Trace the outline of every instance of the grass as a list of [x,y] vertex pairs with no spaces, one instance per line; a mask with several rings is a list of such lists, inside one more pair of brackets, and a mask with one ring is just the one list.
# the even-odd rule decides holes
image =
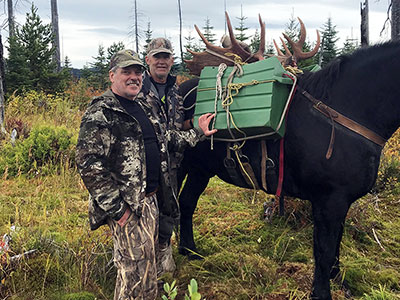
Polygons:
[[[194,217],[195,237],[200,252],[205,258],[200,261],[189,261],[177,253],[177,238],[174,238],[174,253],[178,268],[174,275],[179,289],[178,299],[182,298],[190,279],[194,278],[198,281],[200,294],[207,299],[305,299],[310,290],[313,272],[312,241],[312,226],[309,203],[294,199],[287,200],[286,216],[280,217],[275,214],[267,224],[263,219],[263,204],[270,197],[258,192],[253,200],[251,191],[237,188],[214,178],[200,200]],[[63,168],[61,172],[43,177],[27,179],[22,175],[13,179],[3,179],[0,184],[0,232],[12,235],[10,256],[34,249],[38,250],[35,255],[2,270],[1,297],[12,299],[60,299],[69,295],[92,295],[100,299],[111,299],[116,272],[112,265],[112,243],[109,230],[105,227],[92,233],[89,229],[87,215],[87,192],[74,168]],[[344,275],[350,286],[355,299],[397,299],[400,295],[400,246],[400,212],[398,195],[387,194],[369,195],[354,204],[347,217],[341,256]],[[333,285],[334,299],[344,299],[344,294],[337,285]],[[17,227],[10,233],[12,224]],[[165,280],[172,282],[172,276]]]
[[[67,159],[58,164],[45,166],[46,172],[34,175],[19,174],[15,177],[3,175],[0,185],[0,239],[5,234],[11,235],[10,250],[5,256],[0,248],[0,299],[25,300],[78,300],[111,299],[115,282],[115,269],[112,263],[112,241],[110,232],[106,226],[93,232],[89,229],[87,213],[88,194],[75,168]],[[194,232],[196,243],[203,260],[191,261],[177,253],[178,236],[173,237],[174,256],[177,264],[177,272],[165,276],[164,280],[170,283],[177,280],[178,292],[177,299],[183,299],[191,278],[196,278],[202,298],[219,300],[230,299],[262,299],[269,300],[292,299],[307,299],[311,288],[313,272],[312,235],[313,230],[310,203],[296,199],[286,199],[286,215],[280,217],[276,212],[268,222],[263,220],[263,203],[271,203],[271,197],[262,193],[238,188],[213,178],[201,197],[194,216]],[[350,287],[354,299],[373,300],[400,299],[400,199],[399,168],[400,130],[389,143],[392,147],[384,151],[384,166],[379,175],[376,193],[368,195],[353,204],[346,219],[345,230],[341,248],[341,259],[343,275]],[[30,93],[26,98],[17,99],[7,113],[9,124],[18,124],[20,133],[25,133],[36,124],[64,125],[67,120],[68,128],[77,135],[81,113],[68,106],[69,101],[57,102],[56,97],[45,98],[50,111],[36,108],[33,104],[42,100],[44,96]],[[338,283],[332,282],[332,291],[334,300],[346,299]],[[89,101],[73,89],[71,99],[83,106]],[[36,250],[33,254],[11,262],[10,258],[30,250]],[[19,109],[23,103],[28,103],[23,112]]]

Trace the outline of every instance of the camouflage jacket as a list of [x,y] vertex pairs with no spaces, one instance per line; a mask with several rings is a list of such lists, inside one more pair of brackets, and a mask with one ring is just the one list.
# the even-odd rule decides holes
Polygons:
[[[161,113],[161,120],[159,121],[166,123],[166,128],[170,130],[182,130],[184,121],[184,112],[183,99],[178,92],[178,87],[176,83],[176,77],[168,75],[167,82],[165,99],[166,105],[166,109],[162,104],[157,89],[152,82],[150,78],[151,76],[147,70],[144,74],[142,91],[146,97],[146,101],[152,106],[155,114]],[[172,172],[175,173],[183,157],[183,150],[181,151],[170,151],[170,155]]]
[[[144,142],[141,128],[137,120],[127,113],[110,90],[102,95],[93,99],[83,116],[76,150],[76,162],[82,179],[90,194],[89,207],[89,217],[91,229],[93,230],[106,223],[108,217],[119,220],[129,205],[133,212],[140,216],[146,189],[146,171]],[[178,150],[188,145],[193,146],[199,141],[202,135],[200,131],[196,129],[183,132],[171,130],[167,130],[165,125],[159,121],[161,116],[154,114],[153,109],[143,100],[144,94],[140,93],[136,99],[148,117],[154,128],[158,141],[161,159],[160,178],[160,188],[166,193],[172,193],[169,170],[168,144],[172,145]],[[168,197],[170,203],[165,203],[167,212],[174,217],[179,216],[179,208],[175,199]]]

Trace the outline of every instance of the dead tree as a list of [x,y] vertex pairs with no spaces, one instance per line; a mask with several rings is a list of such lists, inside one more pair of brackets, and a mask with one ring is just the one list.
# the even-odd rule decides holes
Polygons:
[[400,40],[400,0],[392,0],[391,3],[391,22],[391,39],[394,40]]
[[7,0],[8,8],[8,21],[9,33],[9,37],[13,37],[15,33],[15,22],[14,18],[13,1],[11,0]]
[[182,17],[181,2],[182,1],[178,0],[179,19],[180,32],[179,36],[180,42],[180,49],[181,57],[181,61],[182,65],[184,63],[183,56],[183,51],[182,34]]
[[[4,94],[3,83],[4,77],[3,79],[4,73],[2,72],[0,72],[0,131],[1,133],[5,133],[6,132],[4,124],[5,114],[5,99]],[[0,33],[0,62],[1,66],[4,66],[3,61],[3,48],[1,32]]]
[[61,69],[60,47],[59,30],[58,21],[58,17],[57,0],[51,0],[51,9],[52,23],[53,39],[53,43],[55,50],[54,54],[53,55],[53,60],[56,64],[56,70],[58,73]]
[[361,46],[364,47],[368,46],[369,44],[369,13],[368,0],[365,0],[364,3],[360,3],[361,9]]

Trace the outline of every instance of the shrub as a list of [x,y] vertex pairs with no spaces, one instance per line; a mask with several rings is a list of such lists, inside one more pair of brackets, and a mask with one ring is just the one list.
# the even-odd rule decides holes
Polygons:
[[378,173],[378,178],[375,187],[379,192],[386,188],[388,189],[392,189],[396,187],[400,181],[400,130],[396,130],[398,131],[390,138],[382,152],[382,156]]
[[100,95],[102,91],[97,90],[92,87],[90,87],[87,81],[83,79],[81,79],[75,82],[74,82],[65,90],[65,94],[68,101],[73,107],[83,110],[87,107],[93,97]]
[[10,144],[6,144],[3,148],[0,154],[0,174],[6,174],[9,176],[15,176],[19,174],[27,174],[31,175],[39,173],[47,164],[56,165],[68,161],[74,160],[74,150],[75,140],[65,127],[59,127],[44,125],[33,127],[28,138],[24,140],[18,140],[14,146]]

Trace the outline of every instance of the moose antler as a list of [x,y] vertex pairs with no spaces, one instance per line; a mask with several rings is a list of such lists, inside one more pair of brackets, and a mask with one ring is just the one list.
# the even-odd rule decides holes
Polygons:
[[253,54],[243,48],[235,38],[230,20],[227,12],[225,12],[230,40],[230,46],[226,48],[219,47],[212,44],[207,40],[195,24],[195,28],[201,38],[206,46],[206,51],[200,52],[195,52],[187,49],[193,56],[193,60],[185,60],[188,68],[193,75],[200,75],[201,70],[206,66],[217,66],[223,62],[230,66],[234,64],[233,59],[226,54],[231,53],[238,55],[243,61],[249,62],[253,62],[264,59],[263,55],[265,51],[265,23],[261,21],[261,17],[259,14],[259,22],[261,27],[260,44],[258,51]]
[[300,37],[298,42],[294,42],[287,34],[283,33],[283,35],[288,42],[291,46],[293,51],[293,55],[286,45],[282,38],[280,39],[285,50],[285,54],[281,52],[274,39],[273,42],[278,54],[278,56],[286,58],[289,63],[290,60],[292,64],[296,65],[297,61],[304,60],[313,56],[316,54],[320,46],[320,36],[318,30],[316,30],[317,34],[317,41],[315,46],[313,50],[308,52],[303,52],[302,50],[306,37],[306,31],[305,26],[301,19],[298,18],[300,25]]

